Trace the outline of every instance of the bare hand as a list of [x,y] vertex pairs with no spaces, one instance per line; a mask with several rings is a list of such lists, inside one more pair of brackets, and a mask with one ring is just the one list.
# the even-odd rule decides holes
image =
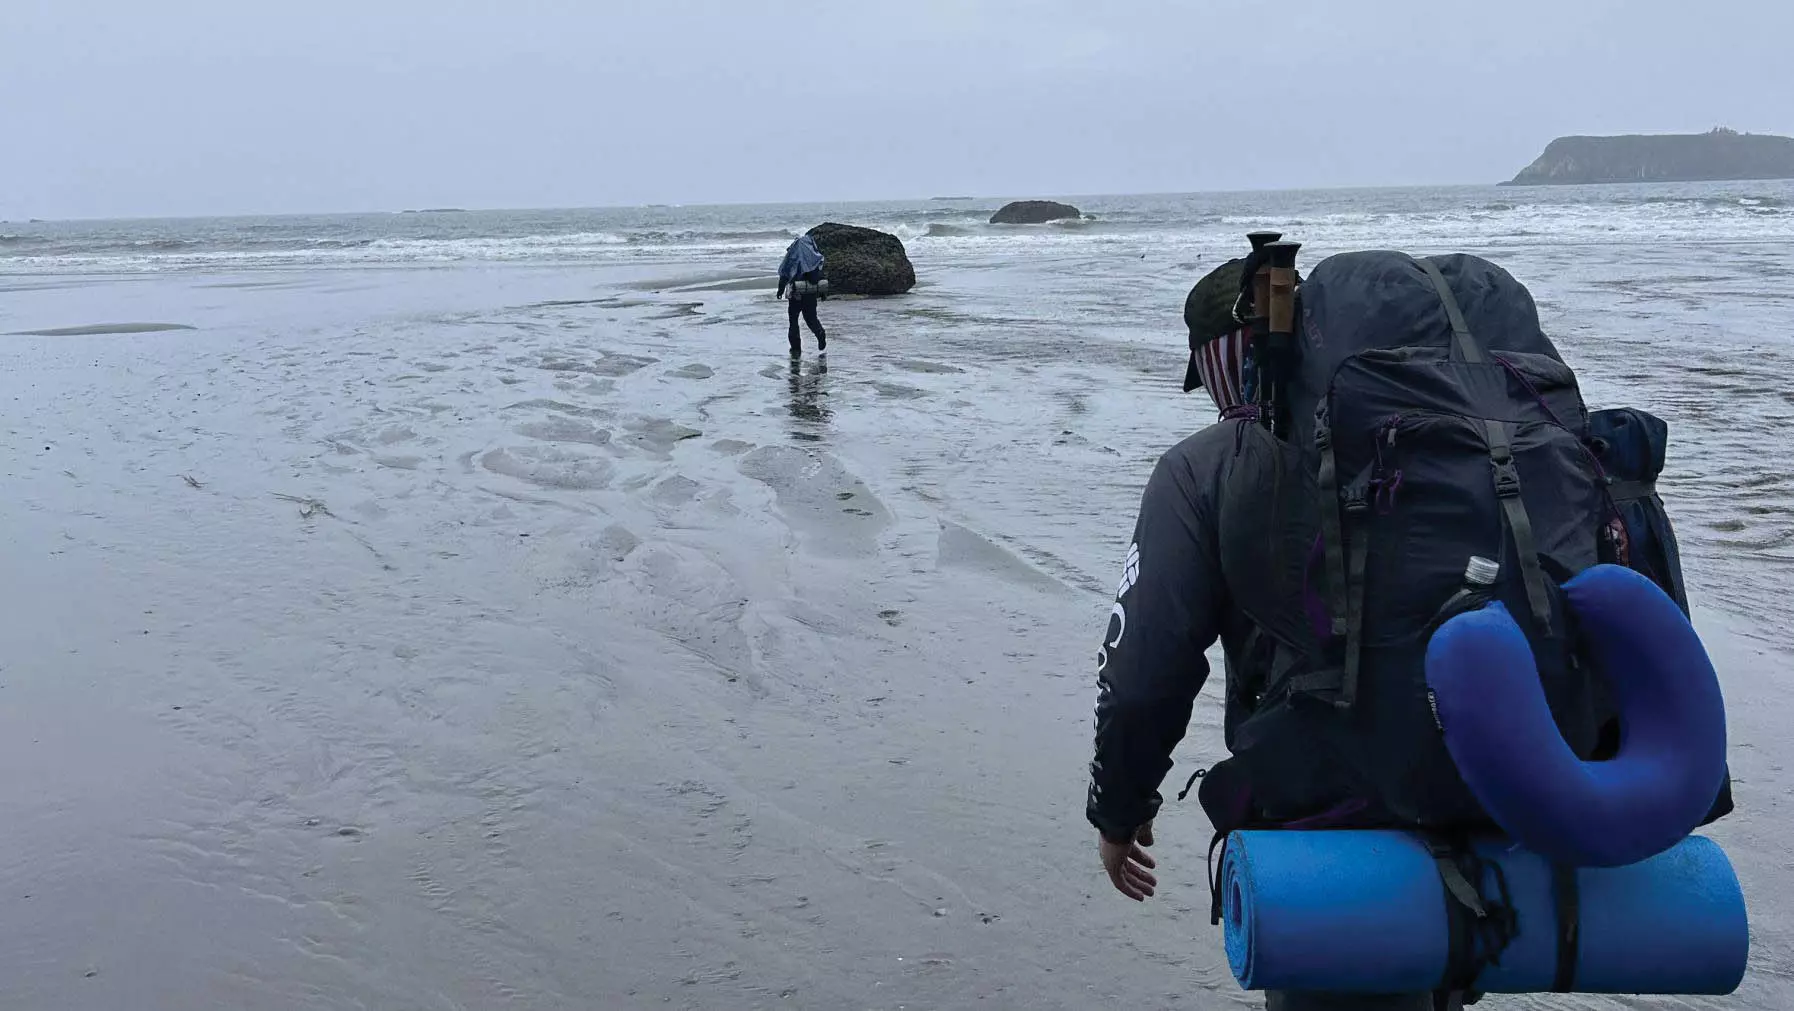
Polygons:
[[1114,887],[1123,895],[1136,901],[1143,901],[1154,894],[1157,878],[1149,871],[1156,866],[1156,861],[1145,849],[1153,844],[1152,825],[1149,821],[1137,830],[1132,840],[1122,843],[1114,843],[1099,836],[1099,850],[1102,862]]

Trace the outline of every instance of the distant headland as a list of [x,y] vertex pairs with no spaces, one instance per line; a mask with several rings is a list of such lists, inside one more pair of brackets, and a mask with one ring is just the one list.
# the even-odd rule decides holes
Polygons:
[[1505,185],[1752,180],[1794,178],[1794,137],[1740,133],[1723,127],[1701,134],[1669,135],[1573,136],[1552,140],[1540,157]]

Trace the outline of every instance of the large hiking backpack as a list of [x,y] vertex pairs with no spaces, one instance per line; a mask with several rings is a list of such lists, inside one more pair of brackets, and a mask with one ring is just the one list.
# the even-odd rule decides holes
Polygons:
[[1230,588],[1254,630],[1240,657],[1229,656],[1229,691],[1246,699],[1228,745],[1234,756],[1211,772],[1202,799],[1220,831],[1252,824],[1367,824],[1460,829],[1488,824],[1447,754],[1427,692],[1423,655],[1444,607],[1461,590],[1473,555],[1500,563],[1490,594],[1508,607],[1528,635],[1552,713],[1569,747],[1583,759],[1593,754],[1604,717],[1601,691],[1578,653],[1558,584],[1606,557],[1616,515],[1588,437],[1589,419],[1574,376],[1540,328],[1534,303],[1526,288],[1498,266],[1468,254],[1419,260],[1394,251],[1334,255],[1318,264],[1298,292],[1298,365],[1285,394],[1291,420],[1287,443],[1255,428],[1231,480],[1251,484],[1247,508],[1223,509],[1221,539]]

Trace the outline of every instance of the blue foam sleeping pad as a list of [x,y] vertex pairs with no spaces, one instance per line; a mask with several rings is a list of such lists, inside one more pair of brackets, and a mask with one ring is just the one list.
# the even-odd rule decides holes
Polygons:
[[1726,781],[1726,716],[1718,677],[1701,641],[1678,605],[1646,577],[1618,565],[1595,565],[1563,586],[1588,656],[1613,693],[1623,734],[1617,755],[1605,762],[1583,762],[1571,750],[1554,723],[1526,636],[1500,602],[1450,619],[1431,637],[1426,656],[1426,676],[1449,753],[1469,789],[1507,836],[1550,859],[1572,866],[1626,866],[1665,851],[1698,827]]
[[[1404,832],[1368,830],[1312,831],[1236,831],[1229,838],[1221,872],[1226,950],[1234,977],[1247,990],[1315,990],[1360,993],[1422,993],[1439,987],[1447,967],[1447,897],[1433,858],[1421,842]],[[1666,852],[1633,866],[1579,869],[1580,944],[1575,991],[1587,993],[1726,994],[1735,991],[1745,971],[1749,945],[1746,908],[1736,875],[1720,846],[1703,837],[1689,836]],[[1490,993],[1534,993],[1553,989],[1558,938],[1550,866],[1545,860],[1502,839],[1478,843],[1478,853],[1503,867],[1519,929],[1497,965],[1484,969],[1477,986]],[[1491,874],[1482,891],[1495,896]]]

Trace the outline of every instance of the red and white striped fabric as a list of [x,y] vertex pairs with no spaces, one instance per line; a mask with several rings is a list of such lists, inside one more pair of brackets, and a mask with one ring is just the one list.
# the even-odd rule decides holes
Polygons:
[[1197,348],[1191,359],[1204,387],[1222,412],[1245,404],[1243,389],[1244,366],[1247,359],[1250,335],[1247,329],[1242,328],[1211,339]]

